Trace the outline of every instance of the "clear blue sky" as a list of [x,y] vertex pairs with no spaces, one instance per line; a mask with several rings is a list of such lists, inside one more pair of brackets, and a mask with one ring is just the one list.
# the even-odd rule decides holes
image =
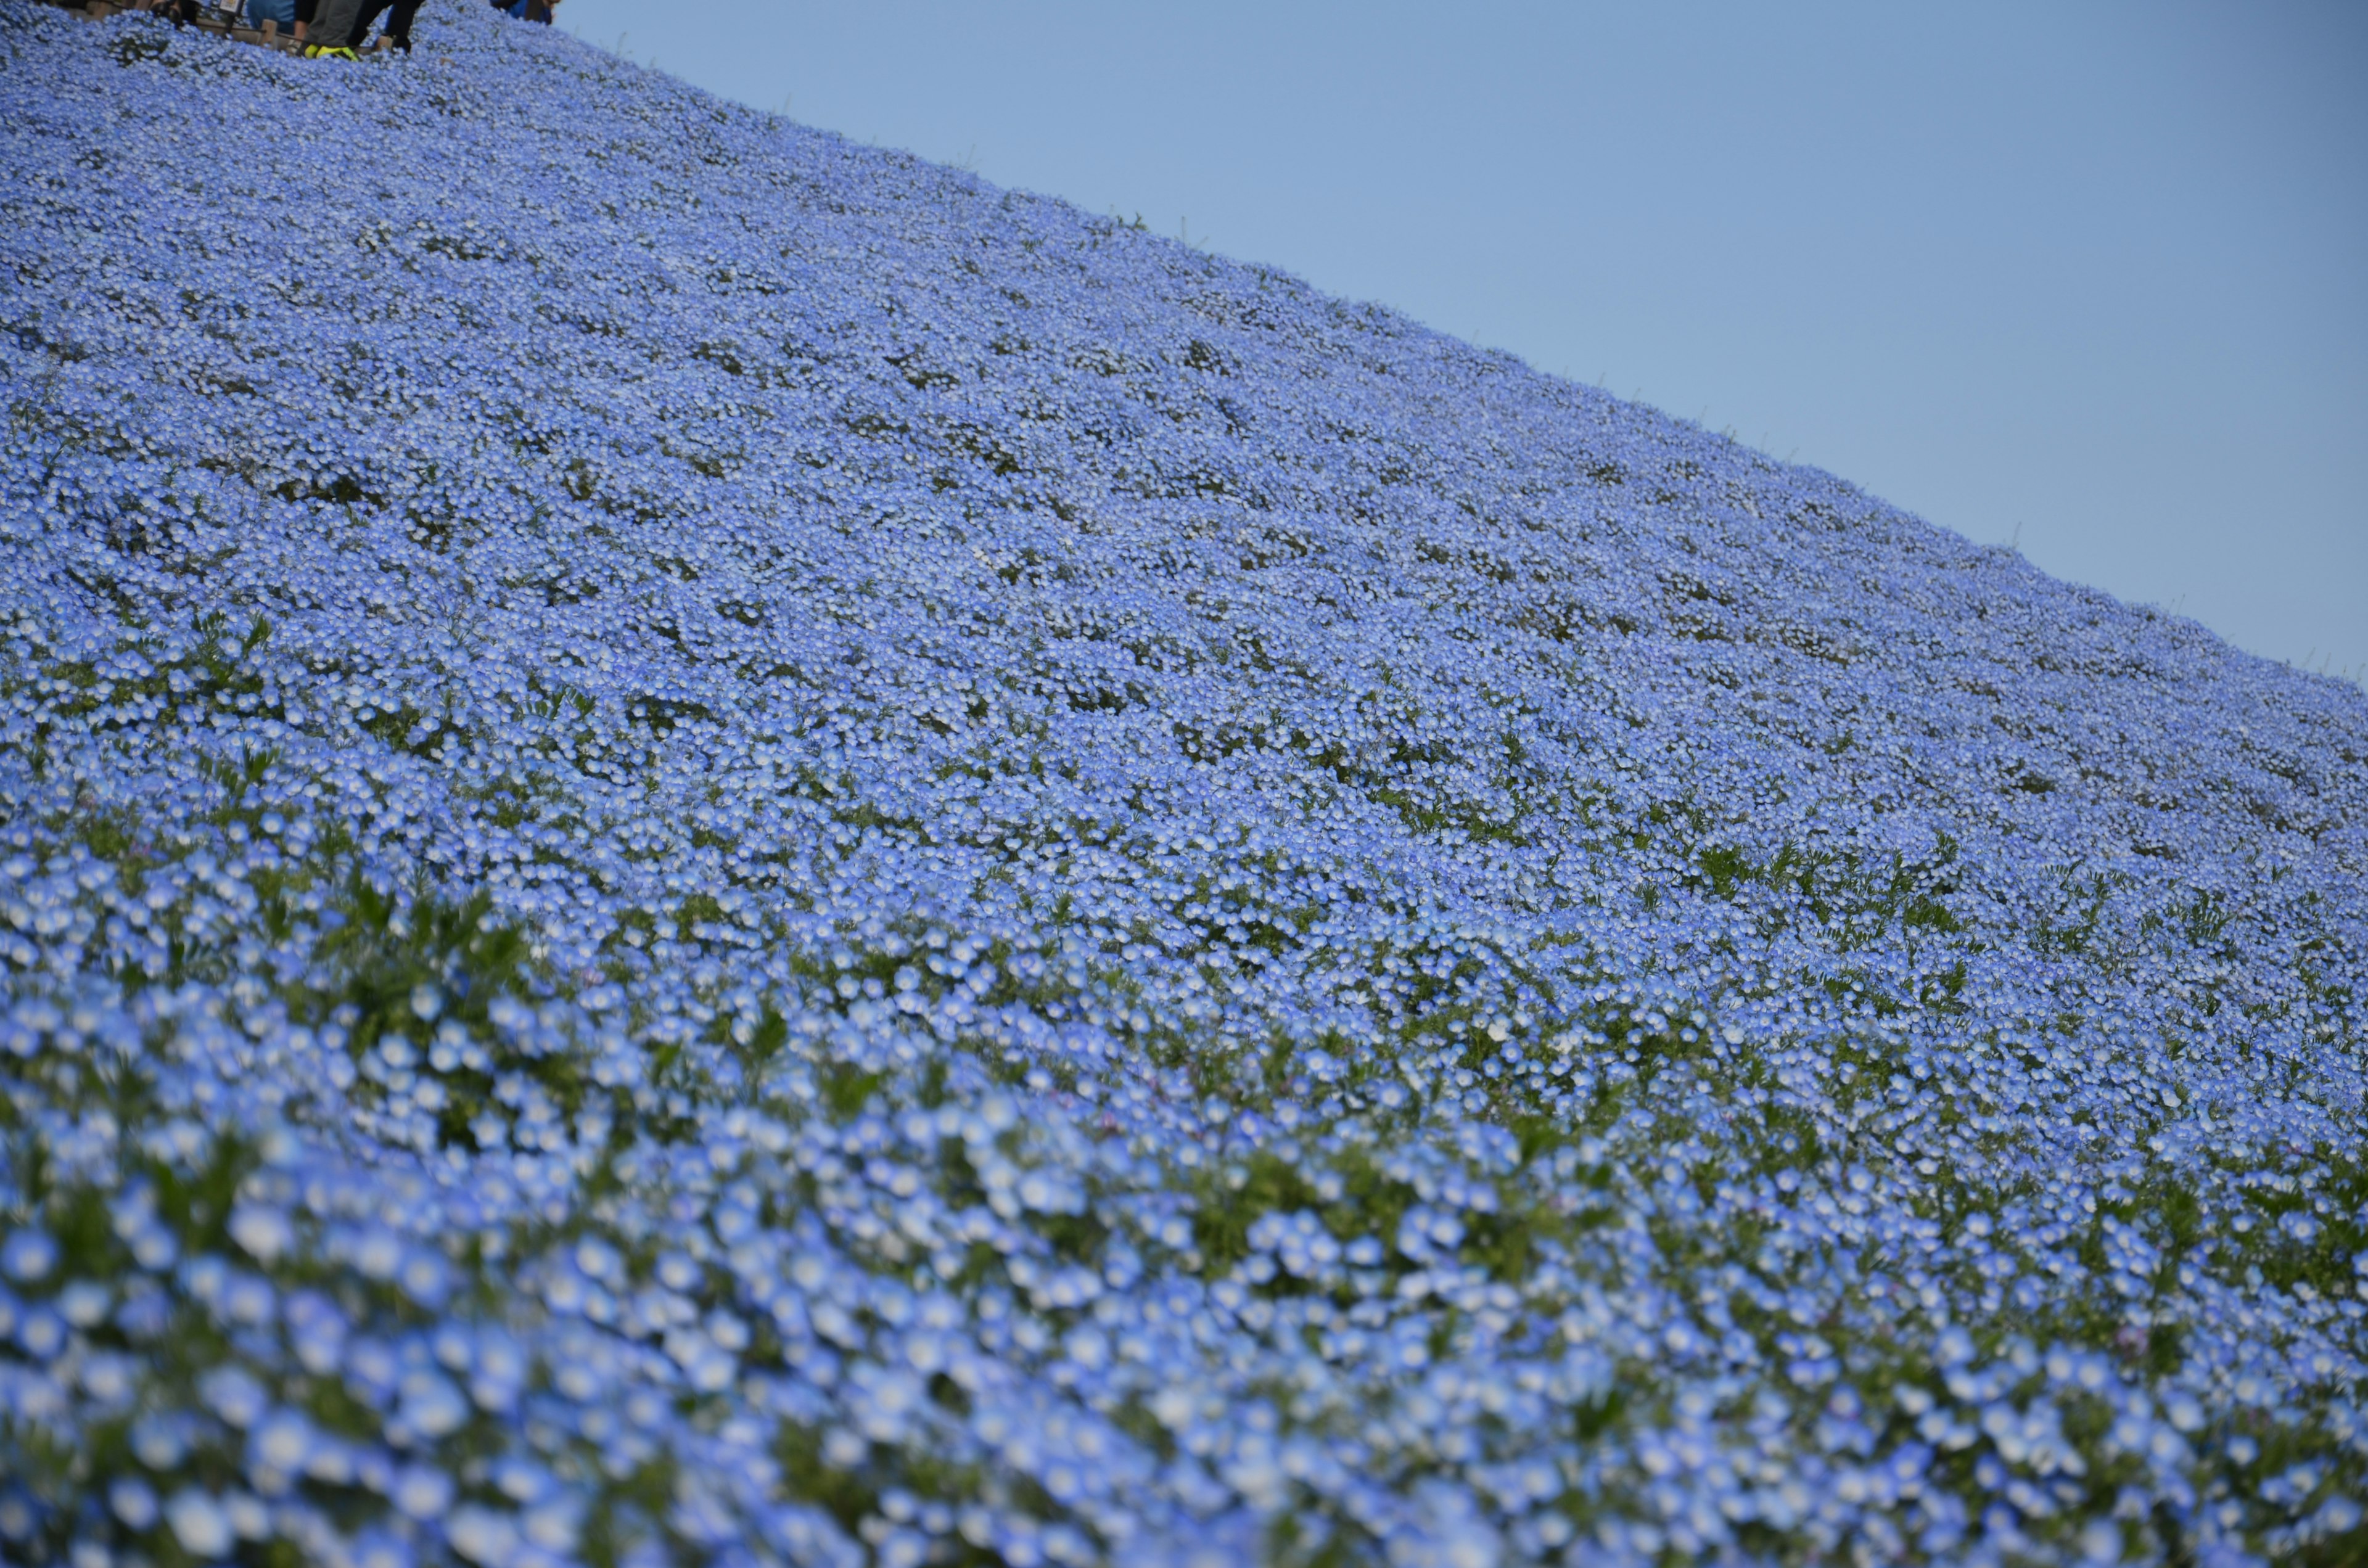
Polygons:
[[562,26],[733,98],[1157,227],[1411,316],[1826,468],[1975,540],[2013,541],[2048,571],[2193,616],[2250,651],[2361,677],[2368,669],[2368,5],[2286,3],[1924,6],[1471,4],[871,0],[827,6],[791,0],[564,0]]

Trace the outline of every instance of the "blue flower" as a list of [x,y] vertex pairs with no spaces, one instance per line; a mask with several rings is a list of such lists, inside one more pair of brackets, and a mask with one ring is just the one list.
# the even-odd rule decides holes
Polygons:
[[[349,76],[133,17],[95,27],[17,4],[0,116],[11,331],[0,335],[0,1024],[11,1134],[0,1153],[0,1537],[21,1557],[140,1551],[530,1564],[581,1557],[1184,1563],[1313,1553],[1354,1562],[2114,1554],[2234,1562],[2340,1548],[2362,1494],[2362,1059],[2367,718],[2356,690],[2238,656],[2188,623],[2058,583],[1807,472],[1260,269],[705,97],[569,40],[431,6],[408,64]],[[374,128],[362,185],[327,176],[361,122]],[[253,130],[231,174],[191,123]]]
[[0,1272],[19,1282],[31,1282],[44,1278],[56,1265],[58,1255],[57,1244],[45,1233],[37,1229],[20,1229],[11,1233],[5,1243],[0,1243]]

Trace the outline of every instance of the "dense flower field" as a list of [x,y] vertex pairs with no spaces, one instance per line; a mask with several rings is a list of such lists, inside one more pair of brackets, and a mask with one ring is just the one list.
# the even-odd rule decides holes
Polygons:
[[1844,484],[1261,269],[728,105],[474,4],[429,8],[412,61],[341,67],[0,0],[0,1558],[37,1563],[1325,1563],[2361,1561],[2367,1475],[2368,700],[1926,526]]

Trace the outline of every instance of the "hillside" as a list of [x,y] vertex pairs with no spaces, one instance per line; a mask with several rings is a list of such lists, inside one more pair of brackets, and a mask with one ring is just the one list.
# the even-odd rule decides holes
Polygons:
[[2368,700],[1929,526],[1844,483],[1258,267],[725,103],[476,4],[428,6],[412,59],[345,67],[0,0],[0,1556],[12,1562],[2361,1562],[2368,1472]]

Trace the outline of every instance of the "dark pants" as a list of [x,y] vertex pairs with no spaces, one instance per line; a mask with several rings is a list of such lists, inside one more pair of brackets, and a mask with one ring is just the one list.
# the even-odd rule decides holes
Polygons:
[[361,0],[356,22],[343,42],[346,47],[359,49],[367,40],[370,28],[382,15],[386,17],[385,36],[393,46],[408,52],[411,47],[410,29],[422,0]]
[[327,48],[342,46],[351,30],[362,0],[317,0],[314,16],[307,35],[308,45]]

